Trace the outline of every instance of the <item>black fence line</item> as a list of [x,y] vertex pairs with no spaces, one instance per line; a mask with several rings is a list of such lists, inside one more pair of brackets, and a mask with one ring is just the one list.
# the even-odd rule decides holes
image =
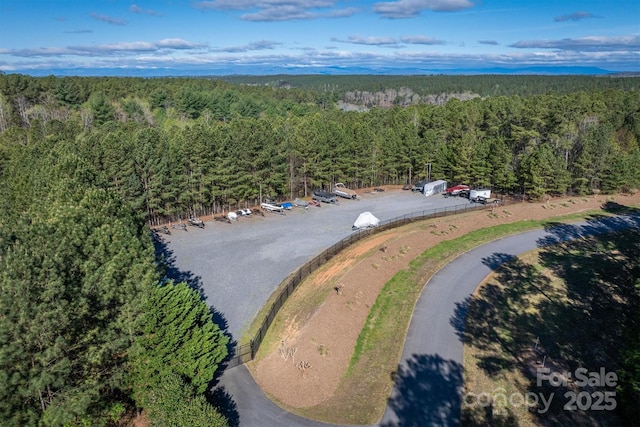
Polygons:
[[[354,243],[372,235],[416,221],[448,216],[460,213],[488,208],[490,205],[472,203],[463,205],[457,205],[450,207],[438,208],[412,213],[382,221],[378,227],[355,231],[350,235],[323,251],[315,257],[298,268],[278,286],[279,292],[273,301],[258,330],[249,343],[238,346],[235,350],[235,355],[229,359],[227,366],[229,368],[237,366],[253,360],[265,336],[275,317],[288,298],[303,280],[337,254]],[[504,201],[499,205],[511,204]]]

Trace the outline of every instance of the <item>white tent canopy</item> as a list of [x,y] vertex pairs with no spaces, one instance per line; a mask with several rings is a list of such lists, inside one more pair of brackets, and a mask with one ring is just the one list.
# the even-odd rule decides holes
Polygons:
[[370,212],[362,212],[358,217],[354,223],[352,227],[353,230],[370,228],[378,226],[380,224],[380,220],[376,217]]

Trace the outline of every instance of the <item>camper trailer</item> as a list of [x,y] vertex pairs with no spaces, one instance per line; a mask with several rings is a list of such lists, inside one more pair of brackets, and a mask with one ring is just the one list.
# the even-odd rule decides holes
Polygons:
[[470,193],[469,198],[471,202],[482,202],[487,200],[491,198],[491,190],[489,189],[480,189],[476,190],[470,190]]
[[436,194],[440,194],[446,190],[447,186],[447,182],[443,180],[438,180],[424,184],[423,191],[424,196],[430,196]]

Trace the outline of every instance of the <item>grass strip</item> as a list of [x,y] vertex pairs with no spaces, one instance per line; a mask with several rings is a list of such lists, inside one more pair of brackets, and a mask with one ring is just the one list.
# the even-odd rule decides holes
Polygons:
[[406,335],[417,300],[425,285],[433,274],[458,256],[478,246],[503,237],[544,227],[557,222],[576,222],[598,215],[611,215],[602,209],[539,220],[529,220],[499,225],[474,231],[455,239],[444,241],[428,249],[409,263],[409,268],[398,272],[383,288],[371,309],[364,326],[357,340],[347,372],[334,397],[320,407],[309,408],[301,411],[303,415],[322,420],[342,424],[370,424],[379,421],[386,407],[386,402],[393,386],[393,380],[402,352]]
[[[409,263],[409,268],[398,271],[390,281],[386,283],[371,309],[364,326],[356,342],[347,372],[333,397],[319,405],[307,408],[297,409],[284,407],[290,411],[306,417],[336,424],[372,424],[378,422],[383,415],[393,384],[393,380],[402,352],[407,331],[417,300],[425,285],[433,274],[458,256],[478,246],[503,237],[544,227],[551,224],[576,222],[597,216],[607,216],[623,212],[593,210],[538,220],[526,220],[480,229],[451,240],[444,241],[428,249]],[[265,338],[269,342],[272,327]]]

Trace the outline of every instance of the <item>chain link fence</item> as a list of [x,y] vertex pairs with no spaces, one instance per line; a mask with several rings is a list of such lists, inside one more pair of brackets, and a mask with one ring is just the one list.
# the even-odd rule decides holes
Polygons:
[[[421,211],[412,213],[382,221],[378,227],[367,229],[356,230],[349,236],[341,240],[318,255],[300,267],[280,284],[277,295],[271,304],[256,333],[249,343],[237,347],[234,354],[229,360],[227,367],[231,368],[246,363],[254,358],[270,326],[281,308],[300,283],[312,273],[344,249],[356,242],[383,231],[401,226],[416,221],[453,215],[464,212],[485,209],[491,206],[475,203],[467,204]],[[500,205],[508,204],[504,200]]]

